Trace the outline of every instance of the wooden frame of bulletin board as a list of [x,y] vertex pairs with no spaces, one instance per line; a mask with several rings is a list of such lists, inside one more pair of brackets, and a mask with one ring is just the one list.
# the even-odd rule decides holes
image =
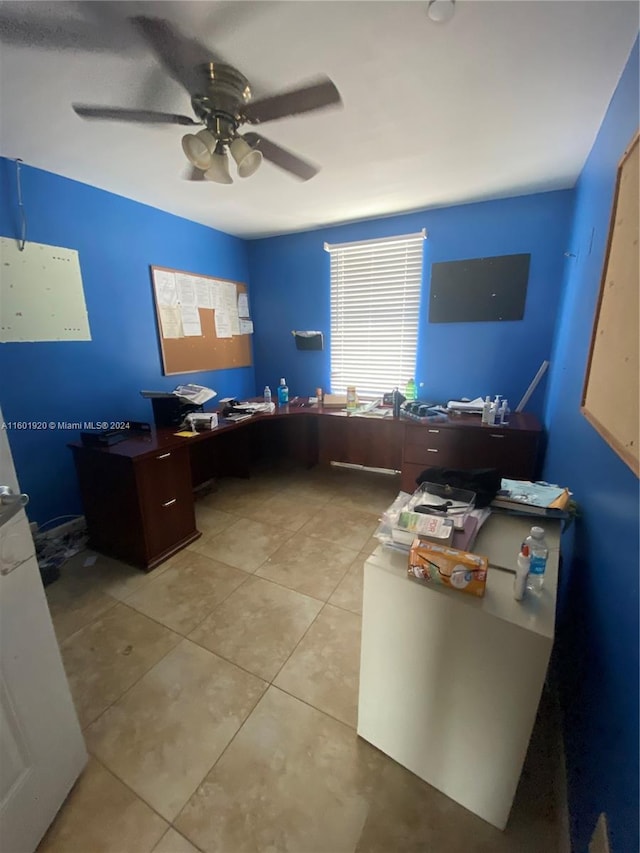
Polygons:
[[639,444],[639,414],[640,398],[638,376],[640,327],[639,314],[639,236],[640,232],[638,186],[640,181],[639,144],[640,136],[636,135],[619,163],[607,248],[586,373],[581,410],[586,418],[612,448],[635,473],[640,477]]
[[[163,373],[167,375],[252,366],[251,333],[234,334],[230,337],[218,337],[216,331],[215,309],[211,307],[196,307],[200,323],[200,332],[184,334],[182,323],[178,318],[180,314],[180,284],[186,281],[206,292],[208,285],[211,292],[233,285],[235,289],[235,305],[239,294],[248,292],[245,284],[220,278],[186,272],[158,266],[151,266],[152,287],[159,340],[163,364]],[[176,325],[179,325],[180,331],[176,333]]]

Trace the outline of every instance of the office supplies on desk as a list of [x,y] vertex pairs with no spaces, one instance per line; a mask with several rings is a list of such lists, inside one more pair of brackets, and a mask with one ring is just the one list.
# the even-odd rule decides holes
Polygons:
[[474,492],[467,490],[437,483],[422,482],[409,501],[409,508],[415,511],[420,508],[429,513],[446,515],[451,517],[456,516],[466,516],[474,507],[476,496]]
[[247,413],[231,412],[228,414],[223,416],[224,420],[236,423],[252,418],[252,413]]
[[80,439],[83,445],[90,447],[104,447],[111,446],[127,439],[129,436],[125,431],[115,429],[113,430],[104,430],[91,432],[85,431],[80,433]]
[[450,400],[447,404],[447,408],[452,411],[458,412],[482,414],[484,403],[483,397],[478,397],[473,400]]
[[521,481],[503,478],[501,482],[501,487],[492,502],[492,507],[496,508],[516,510],[542,515],[556,511],[563,512],[567,509],[570,498],[570,492],[565,488],[542,482]]
[[186,416],[185,421],[187,426],[190,427],[192,432],[208,430],[214,430],[218,425],[218,415],[215,413],[192,413]]
[[151,433],[151,426],[148,422],[128,421],[122,420],[118,428],[86,431],[80,433],[80,440],[83,445],[89,447],[102,447],[111,446],[135,436],[149,436]]
[[141,396],[151,400],[154,422],[156,427],[180,427],[187,415],[201,409],[201,405],[190,401],[171,392],[140,391]]
[[421,423],[443,422],[447,420],[446,415],[442,408],[434,404],[417,400],[411,401],[406,400],[399,408],[399,414],[401,418],[412,420]]
[[214,390],[204,386],[193,384],[178,385],[173,393],[177,396],[182,398],[190,402],[201,406],[206,402],[218,395],[217,392]]
[[324,393],[323,404],[324,408],[339,407],[344,408],[347,403],[347,399],[346,395]]
[[397,525],[392,532],[393,541],[410,545],[416,537],[424,540],[431,541],[444,545],[451,545],[454,535],[454,523],[452,519],[439,516],[423,514],[409,510],[404,510],[399,514]]

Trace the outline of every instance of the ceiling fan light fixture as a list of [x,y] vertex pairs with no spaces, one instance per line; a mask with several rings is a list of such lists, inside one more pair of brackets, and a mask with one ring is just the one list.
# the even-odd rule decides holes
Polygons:
[[216,138],[207,130],[202,130],[195,134],[186,134],[182,139],[182,148],[188,160],[196,167],[202,170],[208,169],[211,165],[213,153],[216,145]]
[[242,178],[249,177],[255,173],[260,166],[262,159],[262,153],[251,147],[242,137],[237,137],[230,143],[230,151],[237,165],[238,175]]
[[214,182],[224,184],[232,184],[233,182],[229,172],[229,164],[227,154],[223,151],[215,151],[210,157],[210,165],[205,174],[205,178]]
[[446,23],[453,17],[455,10],[455,0],[429,0],[427,11],[428,17],[433,21],[437,23]]

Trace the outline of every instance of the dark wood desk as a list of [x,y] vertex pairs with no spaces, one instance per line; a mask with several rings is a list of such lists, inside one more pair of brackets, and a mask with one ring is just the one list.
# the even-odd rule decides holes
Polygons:
[[208,480],[222,476],[249,477],[252,465],[263,456],[284,455],[307,467],[334,461],[402,471],[402,489],[413,492],[416,478],[425,468],[436,466],[459,468],[497,467],[503,476],[532,480],[538,473],[541,427],[533,415],[513,415],[507,427],[483,427],[477,416],[451,416],[445,422],[425,425],[403,420],[359,417],[318,407],[296,407],[289,405],[269,415],[258,415],[236,424],[222,424],[215,430],[197,433],[194,437],[178,437],[171,428],[153,430],[150,436],[132,438],[110,447],[94,448],[72,443],[91,547],[149,570],[200,536],[195,524],[193,489]]

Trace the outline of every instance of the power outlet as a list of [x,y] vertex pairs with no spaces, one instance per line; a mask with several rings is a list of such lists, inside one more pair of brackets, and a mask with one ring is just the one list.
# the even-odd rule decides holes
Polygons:
[[589,845],[589,853],[610,853],[610,847],[607,820],[604,812],[600,814]]

